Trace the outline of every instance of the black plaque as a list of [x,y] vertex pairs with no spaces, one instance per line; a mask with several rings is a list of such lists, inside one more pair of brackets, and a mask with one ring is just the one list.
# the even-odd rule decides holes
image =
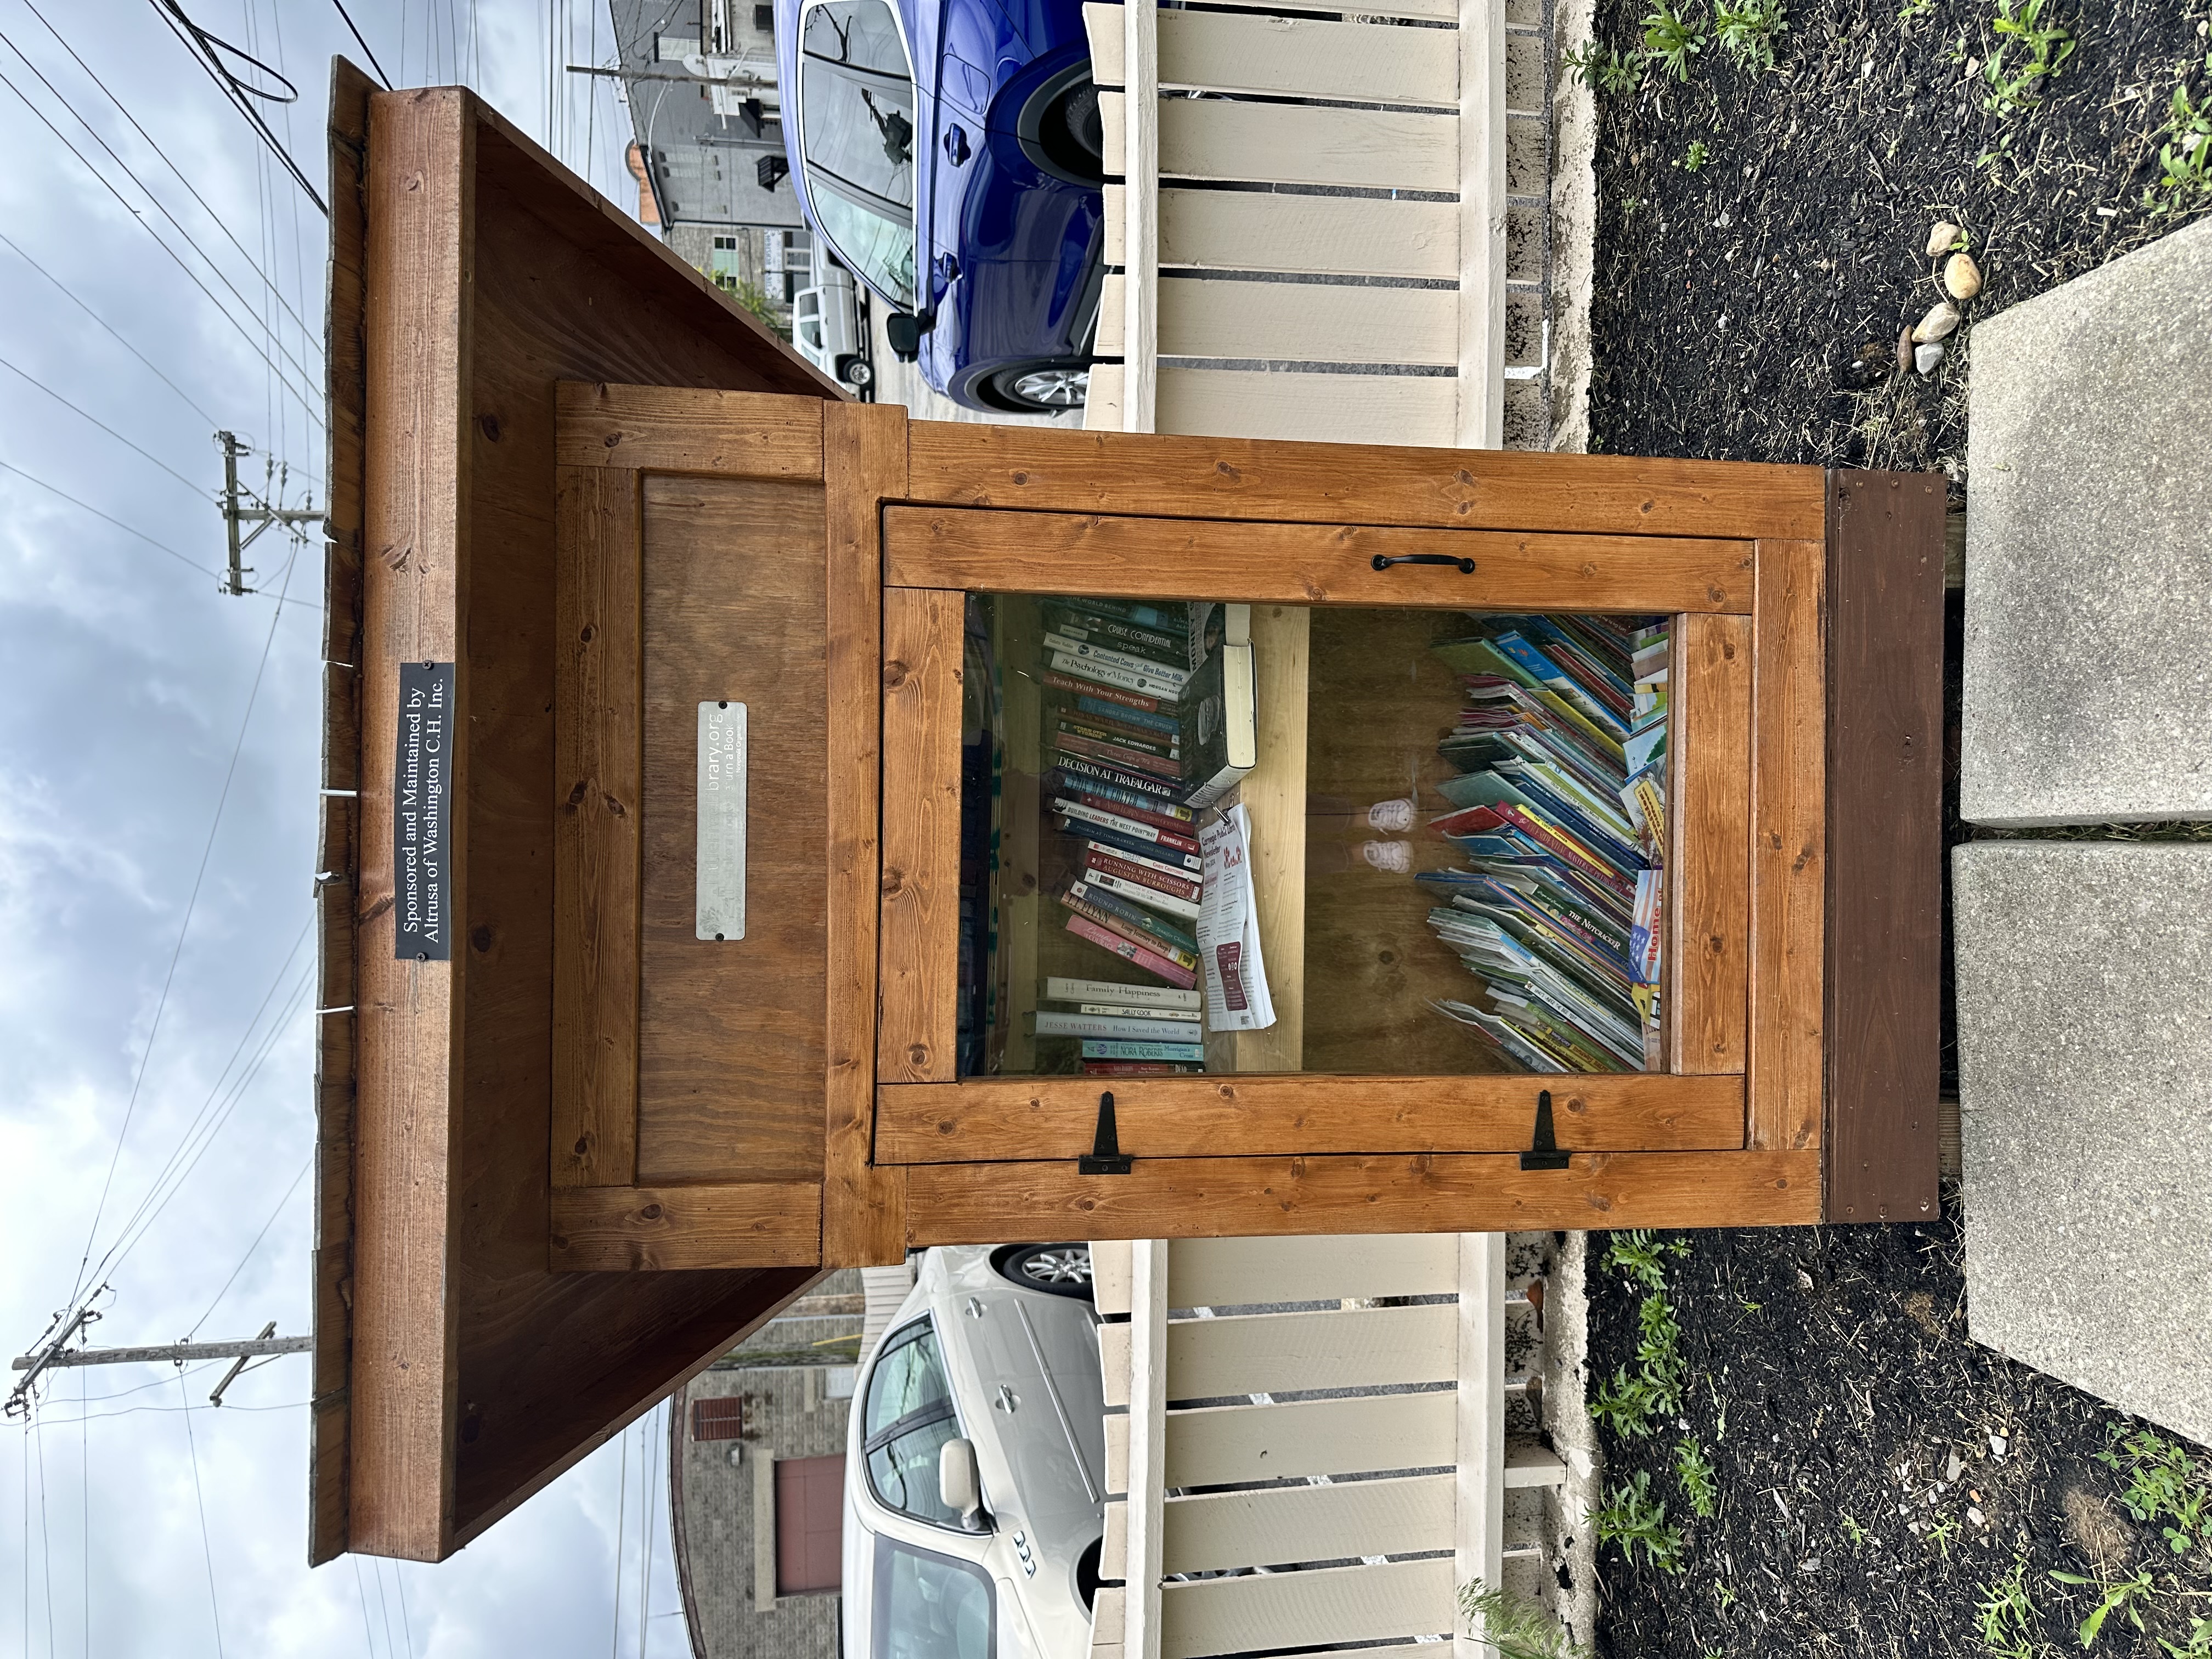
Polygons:
[[395,957],[421,961],[449,961],[452,928],[450,838],[454,684],[454,664],[405,662],[400,665],[398,716],[392,798]]

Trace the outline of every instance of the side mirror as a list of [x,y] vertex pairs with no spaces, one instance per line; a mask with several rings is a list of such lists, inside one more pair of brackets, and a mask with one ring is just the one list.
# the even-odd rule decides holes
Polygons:
[[894,356],[902,362],[912,362],[918,359],[922,335],[927,332],[930,324],[922,318],[907,312],[893,311],[885,319],[885,336]]
[[939,1455],[939,1497],[945,1506],[960,1516],[963,1525],[974,1531],[981,1529],[981,1497],[978,1467],[973,1443],[965,1438],[955,1438],[944,1443]]

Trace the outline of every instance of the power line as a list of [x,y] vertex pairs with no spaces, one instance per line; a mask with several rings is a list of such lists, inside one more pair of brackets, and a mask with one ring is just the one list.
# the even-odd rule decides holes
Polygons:
[[379,80],[387,91],[392,89],[392,82],[359,27],[347,11],[343,0],[333,0],[333,4],[350,33],[367,57]]
[[0,368],[5,368],[141,456],[183,484],[197,495],[205,495],[205,489],[145,449],[6,358],[0,356]]
[[[99,88],[139,136],[146,142],[225,236],[254,270],[301,330],[303,342],[312,346],[316,346],[314,333],[304,319],[285,300],[281,288],[267,271],[258,265],[221,216],[199,193],[188,175],[177,165],[162,147],[137,119],[129,108],[85,61],[30,0],[22,0],[27,8]],[[161,205],[151,191],[132,173],[131,177],[158,206]],[[195,250],[201,252],[204,258],[208,256],[194,243]],[[165,216],[170,216],[173,224],[177,221],[164,210]]]
[[185,1334],[188,1341],[212,1314],[251,1260],[313,1164],[313,1155],[312,1152],[247,1249],[207,1309]]
[[50,283],[58,288],[90,318],[212,426],[221,423],[116,330],[96,313],[69,285],[52,275],[10,238],[0,231],[0,243],[3,243]]
[[[195,23],[175,0],[149,1],[253,130],[320,211],[327,217],[330,208],[248,99],[282,103],[296,100],[298,89],[281,72]],[[283,95],[251,86],[223,64],[219,51],[273,76],[287,89]]]
[[[88,160],[4,72],[0,72],[0,86],[5,86],[104,188],[118,201],[187,277],[273,370],[276,365],[245,326],[158,234],[141,212]],[[319,423],[322,417],[313,415],[309,398],[287,380],[287,386],[309,411],[311,419]]]
[[352,1563],[364,1624],[365,1644],[371,1659],[374,1659],[375,1652],[373,1628],[370,1622],[366,1600],[365,1586],[362,1582],[360,1567],[360,1556],[356,1553],[349,1553],[348,1559]]
[[[188,1446],[195,1486],[196,1498],[204,1543],[204,1556],[206,1563],[211,1610],[218,1659],[222,1659],[222,1644],[219,1607],[212,1559],[211,1538],[206,1522],[204,1495],[197,1459],[196,1441],[191,1419],[191,1405],[187,1395],[185,1404]],[[185,1395],[183,1378],[179,1372],[179,1383],[181,1396]]]
[[223,580],[222,574],[211,567],[202,564],[168,545],[145,534],[5,460],[0,460],[0,469],[18,476],[66,501],[121,530],[218,582]]

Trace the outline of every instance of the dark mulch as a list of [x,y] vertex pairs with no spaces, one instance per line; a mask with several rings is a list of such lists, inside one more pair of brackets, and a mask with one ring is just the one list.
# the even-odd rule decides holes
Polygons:
[[[1653,66],[1635,94],[1600,97],[1589,447],[1616,453],[1947,471],[1964,477],[1966,385],[1973,321],[2100,264],[2212,210],[2212,197],[2166,217],[2144,208],[2177,83],[2201,99],[2212,87],[2200,25],[2212,12],[2212,0],[2046,0],[2044,19],[2069,29],[2076,46],[2038,106],[2006,118],[1983,107],[1987,85],[1966,64],[1990,57],[1995,0],[1938,0],[1902,21],[1899,0],[1790,0],[1775,71],[1744,72],[1711,42],[1683,85]],[[1923,248],[1936,218],[1964,224],[1986,282],[1947,362],[1929,379],[1887,369],[1864,388],[1853,361],[1869,345],[1876,362],[1890,362],[1899,327],[1944,297]],[[1595,32],[1601,45],[1633,50],[1652,0],[1598,0]],[[1682,0],[1687,18],[1708,18],[1712,0]],[[1696,141],[1709,156],[1697,172],[1682,165]]]
[[[2189,1613],[2212,1618],[2212,1601],[2175,1596],[2176,1586],[2212,1590],[2212,1553],[2175,1557],[2158,1528],[2137,1523],[2121,1502],[2124,1478],[2095,1459],[2119,1418],[2088,1396],[1966,1340],[1960,1230],[1950,1221],[1925,1225],[1680,1235],[1692,1248],[1666,1267],[1692,1380],[1683,1419],[1715,1468],[1721,1507],[1713,1519],[1695,1518],[1674,1468],[1679,1423],[1638,1440],[1601,1431],[1609,1492],[1643,1472],[1685,1537],[1677,1572],[1661,1572],[1609,1546],[1601,1550],[1601,1651],[1613,1659],[1829,1654],[1858,1656],[1983,1655],[1978,1604],[2020,1562],[2037,1613],[2038,1655],[2080,1650],[2075,1631],[2097,1595],[2051,1579],[2053,1569],[2109,1582],[2149,1568],[2159,1576],[2147,1634],[2112,1618],[2095,1645],[2098,1654],[2156,1656],[2158,1634],[2186,1644]],[[1602,1265],[1607,1236],[1591,1236],[1590,1391],[1624,1364],[1633,1370],[1640,1291]],[[1954,1456],[1964,1465],[1943,1486]]]

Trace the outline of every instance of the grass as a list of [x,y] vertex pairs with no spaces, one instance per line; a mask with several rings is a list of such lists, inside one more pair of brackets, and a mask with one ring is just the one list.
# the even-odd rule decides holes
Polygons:
[[1626,1437],[1641,1438],[1663,1419],[1678,1418],[1682,1409],[1687,1369],[1680,1352],[1680,1327],[1662,1291],[1644,1297],[1639,1312],[1639,1335],[1636,1370],[1619,1366],[1612,1382],[1602,1386],[1589,1410],[1592,1417]]
[[1665,0],[1661,0],[1643,20],[1644,54],[1660,64],[1680,82],[1689,80],[1691,58],[1702,52],[1709,40],[1704,24],[1692,21]]
[[2185,1554],[2199,1541],[2212,1542],[2212,1480],[2182,1447],[2145,1428],[2130,1433],[2116,1425],[2109,1431],[2107,1446],[2097,1454],[2098,1461],[2129,1477],[2121,1500],[2137,1521],[2159,1526],[2173,1553]]
[[2003,1659],[2034,1659],[2040,1618],[2027,1583],[2027,1567],[2025,1558],[2016,1557],[2009,1572],[1994,1583],[1982,1587],[1982,1599],[1978,1603],[1979,1636],[1987,1651]]
[[1696,1439],[1686,1435],[1678,1441],[1675,1451],[1675,1472],[1695,1516],[1701,1519],[1710,1519],[1718,1512],[1717,1486],[1714,1468]]
[[[2145,203],[2162,214],[2172,214],[2194,207],[2212,194],[2212,90],[2192,102],[2186,82],[2176,85],[2170,101],[2166,140],[2158,157],[2163,175],[2158,185],[2146,189]],[[2212,74],[2212,54],[2208,54],[2204,68]]]
[[1783,0],[1741,0],[1740,4],[1730,4],[1723,0],[1715,7],[1714,33],[1724,52],[1742,70],[1762,72],[1774,69],[1777,37],[1789,29]]
[[1680,1238],[1662,1241],[1649,1230],[1628,1230],[1610,1234],[1604,1266],[1650,1291],[1664,1291],[1666,1259],[1670,1255],[1680,1259],[1689,1253],[1689,1242]]
[[1594,40],[1563,54],[1561,62],[1593,91],[1612,98],[1636,91],[1644,79],[1647,60],[1643,52],[1625,52],[1617,48],[1601,48]]
[[1667,1522],[1665,1503],[1651,1497],[1649,1474],[1639,1470],[1628,1486],[1614,1487],[1604,1505],[1592,1516],[1600,1544],[1618,1543],[1631,1563],[1640,1548],[1648,1564],[1668,1573],[1680,1572],[1684,1542],[1680,1528]]
[[2013,0],[1997,0],[1997,14],[1990,25],[1999,39],[1982,70],[1990,91],[1984,101],[1986,110],[2009,117],[2039,102],[2037,89],[2045,79],[2055,78],[2076,46],[2067,29],[2042,21],[2046,0],[2021,0],[2016,10]]
[[1553,1615],[1540,1607],[1500,1588],[1490,1588],[1478,1581],[1462,1587],[1459,1596],[1460,1610],[1471,1632],[1479,1619],[1481,1640],[1495,1650],[1501,1659],[1589,1659],[1589,1650],[1576,1644]]
[[2097,1589],[2100,1593],[2099,1603],[2081,1623],[2076,1634],[2084,1651],[2092,1647],[2112,1613],[2121,1611],[2139,1632],[2145,1627],[2138,1601],[2148,1598],[2153,1592],[2153,1575],[2144,1571],[2133,1578],[2105,1583],[2079,1575],[2052,1570],[2049,1576],[2060,1583]]
[[1681,165],[1687,172],[1695,173],[1700,171],[1709,161],[1711,152],[1703,140],[1692,140],[1689,145]]
[[1929,1540],[1936,1544],[1943,1558],[1948,1561],[1951,1544],[1959,1533],[1959,1522],[1954,1517],[1945,1516],[1929,1526],[1926,1534]]

